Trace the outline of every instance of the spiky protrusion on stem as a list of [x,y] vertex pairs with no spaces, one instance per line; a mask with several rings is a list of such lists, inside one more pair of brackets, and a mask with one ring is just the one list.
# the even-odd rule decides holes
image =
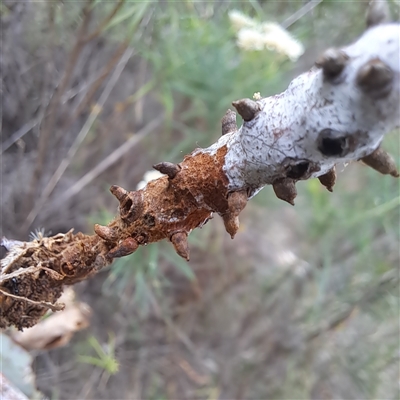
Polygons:
[[233,132],[237,130],[236,118],[236,114],[233,110],[228,109],[221,121],[221,125],[222,135],[224,135],[228,133]]
[[400,177],[399,171],[398,171],[394,160],[392,156],[385,151],[379,147],[372,153],[365,157],[361,159],[364,163],[377,171],[383,174],[389,174],[394,177]]
[[294,201],[297,195],[297,192],[295,184],[295,180],[291,178],[282,178],[275,180],[272,185],[276,196],[280,199],[287,202],[293,206],[295,205]]
[[362,90],[368,95],[376,99],[383,98],[389,95],[392,90],[392,84],[394,76],[393,70],[386,64],[378,58],[374,58],[363,65],[360,69],[357,75],[357,83]]
[[239,217],[240,212],[244,209],[247,203],[248,197],[246,191],[239,191],[228,194],[228,208],[227,212],[222,215],[226,231],[230,234],[231,238],[233,239],[237,232],[239,228]]
[[349,57],[344,51],[337,49],[332,48],[325,51],[317,60],[315,64],[318,68],[322,68],[324,77],[328,80],[334,82],[337,77],[341,74],[345,67],[349,59]]
[[153,165],[153,168],[162,173],[166,175],[171,179],[175,178],[175,177],[178,173],[180,171],[180,167],[178,165],[168,162],[164,162]]
[[328,191],[333,192],[333,186],[335,185],[336,181],[336,170],[334,166],[333,168],[323,175],[320,175],[318,178],[321,184],[326,187]]
[[243,99],[236,101],[232,102],[232,104],[235,108],[244,121],[251,121],[256,115],[260,109],[259,105],[256,101],[249,99]]
[[177,232],[172,235],[170,239],[178,255],[185,259],[189,262],[190,257],[189,256],[189,248],[187,238],[188,237],[187,233],[183,232]]
[[366,15],[366,23],[367,27],[371,27],[390,22],[390,12],[389,7],[387,1],[381,0],[370,0]]
[[336,177],[334,166],[338,163],[360,160],[382,173],[398,176],[397,168],[389,155],[378,148],[384,135],[399,125],[400,77],[399,25],[393,24],[371,28],[354,45],[326,53],[315,68],[293,80],[286,91],[278,95],[257,100],[245,99],[232,103],[245,122],[240,128],[236,128],[234,112],[227,112],[222,127],[222,135],[218,141],[207,149],[196,149],[178,164],[160,163],[154,167],[167,175],[150,182],[142,190],[128,191],[115,185],[109,189],[119,202],[119,215],[106,226],[95,225],[95,236],[69,233],[46,238],[36,238],[33,242],[2,241],[10,252],[2,262],[0,281],[0,328],[12,325],[22,328],[34,325],[60,296],[64,284],[73,284],[92,275],[118,257],[130,254],[140,246],[166,239],[171,241],[178,254],[188,260],[190,256],[186,237],[194,229],[203,226],[216,213],[222,217],[227,231],[233,238],[239,227],[238,217],[249,199],[266,185],[271,185],[279,198],[293,205],[296,194],[296,184],[303,180],[317,177],[328,190],[332,190]]

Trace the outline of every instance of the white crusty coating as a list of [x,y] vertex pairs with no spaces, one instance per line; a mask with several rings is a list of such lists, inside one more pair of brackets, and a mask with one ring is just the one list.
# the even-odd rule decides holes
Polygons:
[[[342,49],[350,58],[337,83],[332,83],[325,79],[322,70],[315,67],[293,80],[286,91],[280,94],[257,101],[261,110],[252,121],[246,122],[235,132],[222,136],[218,142],[203,151],[213,153],[227,143],[228,150],[225,160],[225,171],[228,177],[230,189],[235,190],[247,188],[253,195],[266,184],[272,184],[274,180],[283,176],[284,168],[287,162],[305,160],[311,162],[317,171],[311,173],[311,177],[317,177],[329,171],[336,163],[357,160],[369,154],[378,147],[384,135],[400,125],[400,44],[400,24],[388,24],[371,28],[355,43]],[[357,86],[356,79],[357,73],[366,62],[378,58],[393,70],[394,76],[392,90],[386,98],[376,99],[366,94]],[[353,144],[352,151],[342,157],[325,157],[317,148],[319,132],[327,128],[331,129],[334,135],[350,138]]]

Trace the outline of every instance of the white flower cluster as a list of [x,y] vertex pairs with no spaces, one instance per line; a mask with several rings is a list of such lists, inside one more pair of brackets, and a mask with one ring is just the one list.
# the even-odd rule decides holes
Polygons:
[[237,10],[233,10],[229,12],[229,18],[233,27],[236,31],[238,31],[243,28],[257,27],[258,23],[256,21],[249,17],[245,15],[241,12]]
[[266,49],[278,52],[285,55],[291,59],[289,60],[296,61],[304,52],[304,48],[300,42],[292,37],[289,32],[282,28],[279,24],[272,22],[259,23],[235,9],[228,13],[232,25],[237,32],[237,44],[241,49],[251,51],[251,50],[260,51]]

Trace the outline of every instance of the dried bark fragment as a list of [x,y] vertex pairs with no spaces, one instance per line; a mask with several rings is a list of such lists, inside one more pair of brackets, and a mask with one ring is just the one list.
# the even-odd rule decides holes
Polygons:
[[384,150],[382,148],[378,147],[374,152],[367,156],[361,159],[364,163],[382,174],[389,174],[394,177],[400,177],[399,171],[398,171],[394,160],[392,156]]
[[98,236],[89,236],[79,233],[74,235],[72,230],[65,234],[58,234],[50,238],[42,237],[29,242],[25,242],[23,246],[12,246],[7,256],[1,261],[0,290],[0,311],[1,315],[0,328],[4,328],[13,325],[20,329],[33,326],[42,318],[49,308],[60,308],[55,303],[62,293],[64,284],[72,284],[88,277],[98,267],[103,267],[108,264],[106,262],[100,266],[96,262],[101,254],[108,252],[108,248]]
[[333,168],[323,175],[320,175],[318,178],[321,184],[325,186],[326,187],[328,191],[333,192],[333,186],[335,185],[336,179],[336,170],[334,166]]

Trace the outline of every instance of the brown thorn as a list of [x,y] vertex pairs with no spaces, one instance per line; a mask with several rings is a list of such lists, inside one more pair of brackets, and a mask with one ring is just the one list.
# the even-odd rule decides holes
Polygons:
[[128,193],[128,191],[127,191],[121,187],[116,185],[114,185],[110,187],[110,192],[121,202],[126,199],[126,197]]
[[377,99],[386,97],[390,92],[392,88],[393,74],[394,76],[392,69],[378,58],[376,58],[371,60],[366,63],[359,69],[356,80],[361,89],[366,93]]
[[318,178],[321,184],[326,187],[328,191],[333,192],[333,186],[335,185],[336,179],[336,171],[334,166],[332,169],[331,169],[326,173],[322,175],[318,176]]
[[131,223],[136,220],[142,215],[143,210],[142,191],[130,191],[127,195],[120,203],[119,211],[122,219],[126,222]]
[[225,114],[221,121],[222,135],[224,135],[228,133],[233,132],[237,130],[236,118],[236,114],[233,110],[228,109]]
[[343,70],[349,60],[349,56],[343,51],[335,48],[332,48],[327,50],[319,57],[315,63],[316,66],[323,69],[324,76],[328,79],[331,80],[339,76]]
[[366,24],[368,28],[389,22],[390,22],[390,10],[387,1],[381,0],[371,0],[367,9],[366,18]]
[[245,207],[247,203],[248,199],[247,191],[236,191],[234,192],[229,193],[228,198],[228,205],[229,211],[227,212],[237,217],[240,213]]
[[374,169],[383,174],[390,175],[394,177],[399,177],[400,175],[395,162],[391,155],[381,148],[379,146],[374,152],[367,156],[360,159],[364,162],[364,163]]
[[174,247],[177,254],[188,261],[189,261],[189,249],[188,245],[187,236],[188,236],[186,232],[176,232],[178,233],[174,233],[170,238],[170,242],[171,241]]
[[224,225],[227,232],[231,237],[233,240],[239,228],[240,223],[239,222],[239,217],[231,214],[226,214],[222,216],[224,224]]
[[108,252],[107,256],[110,258],[117,258],[126,256],[131,254],[137,250],[139,246],[135,239],[134,239],[130,237],[125,239],[115,247]]
[[278,198],[285,201],[294,206],[295,205],[294,200],[295,199],[297,195],[297,191],[295,186],[295,182],[293,179],[289,178],[282,178],[275,180],[272,185],[275,193]]
[[111,228],[106,226],[98,225],[100,224],[95,224],[94,229],[95,232],[98,236],[107,241],[112,241],[112,242],[116,241],[118,236],[117,235],[115,231]]
[[232,102],[232,104],[236,109],[239,114],[243,119],[245,121],[249,121],[253,119],[260,110],[259,104],[257,102],[247,98]]
[[181,169],[179,165],[173,163],[167,162],[163,162],[153,165],[153,168],[163,174],[167,175],[171,179],[175,178],[175,177]]
[[226,231],[230,234],[231,238],[233,239],[239,228],[239,220],[238,216],[245,207],[247,203],[248,199],[247,191],[237,191],[229,193],[227,200],[228,200],[228,211],[224,214],[222,216],[224,223]]
[[122,188],[116,185],[110,187],[110,192],[119,200],[120,204],[119,209],[121,218],[126,221],[131,222],[138,218],[141,212],[142,208],[142,196],[140,191],[133,191],[129,192]]

